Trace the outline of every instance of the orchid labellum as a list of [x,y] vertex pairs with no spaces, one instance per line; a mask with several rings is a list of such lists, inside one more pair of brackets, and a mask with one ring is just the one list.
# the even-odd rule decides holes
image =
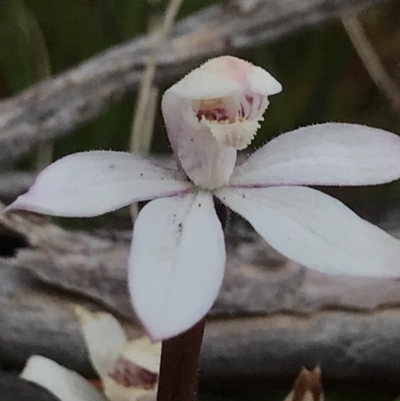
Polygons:
[[314,189],[309,185],[371,185],[389,182],[400,178],[400,138],[389,132],[358,125],[329,123],[301,128],[277,137],[258,150],[240,165],[236,165],[237,151],[246,148],[255,136],[268,104],[268,96],[281,92],[281,85],[266,71],[240,59],[226,56],[210,60],[190,73],[164,93],[162,110],[178,169],[166,169],[138,155],[109,151],[84,152],[65,157],[43,170],[28,193],[19,197],[7,210],[25,210],[59,216],[94,216],[115,210],[134,202],[155,199],[144,207],[135,223],[129,265],[129,285],[134,308],[152,340],[161,340],[172,337],[190,328],[208,312],[216,298],[224,276],[225,258],[224,233],[214,207],[214,197],[245,218],[268,243],[282,254],[310,268],[329,273],[369,276],[400,276],[400,243],[380,229],[361,219],[339,201]]

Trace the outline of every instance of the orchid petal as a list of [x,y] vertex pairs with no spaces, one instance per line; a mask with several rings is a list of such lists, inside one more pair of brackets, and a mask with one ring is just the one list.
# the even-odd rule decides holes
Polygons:
[[122,152],[106,151],[91,151],[71,155],[59,160],[48,167],[41,172],[29,192],[19,197],[7,210],[26,210],[45,214],[69,217],[88,217],[103,214],[121,208],[134,202],[144,200],[184,193],[190,190],[192,184],[183,180],[179,173],[174,171],[165,169],[140,156]]
[[152,343],[146,336],[129,342],[121,325],[113,316],[107,313],[93,313],[77,305],[76,311],[80,319],[86,344],[92,364],[101,378],[105,394],[112,401],[120,401],[137,400],[145,396],[156,399],[156,387],[158,379],[161,351],[161,343]]
[[225,262],[225,251],[223,230],[215,212],[212,195],[206,191],[179,197],[160,199],[153,201],[144,207],[135,223],[132,246],[129,264],[130,268],[129,284],[133,304],[137,314],[153,341],[161,340],[172,337],[188,329],[205,316],[216,298],[223,279]]
[[225,188],[218,191],[216,195],[221,201],[248,220],[257,232],[275,249],[289,258],[312,269],[332,274],[345,274],[357,276],[395,276],[400,275],[400,242],[377,227],[360,218],[339,201],[323,193],[310,188],[302,187],[272,187],[268,188]]
[[120,348],[124,346],[127,341],[126,335],[118,320],[108,313],[93,313],[81,307],[77,307],[76,311],[80,320],[83,334],[86,344],[91,362],[94,367],[101,378],[107,377],[116,357],[116,351]]
[[38,384],[50,391],[62,401],[107,401],[106,397],[104,396],[94,387],[80,375],[64,367],[49,359],[35,355],[30,357],[21,375],[21,377],[27,380]]
[[230,186],[251,187],[261,187],[271,185],[368,185],[386,183],[400,178],[400,139],[397,135],[378,129],[353,124],[329,123],[300,128],[277,137],[253,154],[241,165],[236,168],[230,180]]

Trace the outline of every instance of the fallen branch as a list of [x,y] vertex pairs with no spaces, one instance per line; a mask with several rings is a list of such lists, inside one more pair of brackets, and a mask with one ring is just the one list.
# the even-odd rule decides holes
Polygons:
[[[289,261],[274,252],[258,236],[242,223],[236,222],[227,234],[228,258],[226,277],[219,297],[209,316],[201,361],[203,380],[208,383],[258,377],[262,380],[273,378],[291,379],[303,365],[310,367],[320,364],[326,378],[351,379],[397,380],[400,370],[400,352],[396,346],[400,339],[400,282],[395,280],[377,280],[324,275],[307,269]],[[70,305],[80,303],[87,307],[111,311],[117,316],[131,322],[128,327],[134,337],[141,333],[132,311],[126,287],[126,266],[130,240],[130,232],[100,233],[96,236],[81,232],[73,232],[15,215],[0,215],[0,234],[3,247],[8,243],[17,254],[14,258],[0,258],[0,323],[0,359],[2,363],[15,368],[21,367],[28,356],[34,353],[41,353],[86,374],[91,373],[79,327]]]
[[[130,43],[113,48],[73,69],[36,85],[21,94],[0,103],[0,163],[7,164],[30,152],[41,143],[48,142],[65,135],[80,125],[99,116],[110,104],[138,87],[143,69],[146,63],[151,45],[149,38],[142,36]],[[156,82],[169,80],[181,75],[191,67],[207,57],[225,53],[235,53],[241,50],[272,41],[301,28],[331,19],[350,11],[357,12],[381,0],[265,0],[257,2],[250,7],[246,6],[245,0],[237,0],[233,3],[215,4],[183,20],[177,24],[168,42],[159,54],[156,75]]]

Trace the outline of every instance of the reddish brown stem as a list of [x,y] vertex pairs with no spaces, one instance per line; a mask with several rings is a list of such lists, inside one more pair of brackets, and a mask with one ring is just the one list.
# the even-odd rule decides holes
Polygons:
[[169,340],[163,341],[158,392],[157,397],[157,401],[194,401],[194,398],[197,385],[197,368],[204,330],[205,324],[205,319],[203,319],[187,331]]

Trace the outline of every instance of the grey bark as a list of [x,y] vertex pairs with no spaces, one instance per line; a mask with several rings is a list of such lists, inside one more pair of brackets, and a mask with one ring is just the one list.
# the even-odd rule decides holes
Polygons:
[[302,316],[290,311],[268,316],[215,321],[207,327],[201,363],[204,382],[218,384],[218,380],[232,383],[239,380],[259,378],[260,382],[273,379],[289,379],[295,377],[303,366],[311,369],[319,365],[323,373],[324,380],[371,380],[375,383],[380,382],[389,382],[398,383],[400,351],[396,344],[399,338],[400,326],[400,308],[395,306],[372,312],[319,311],[315,313]]
[[[149,51],[149,41],[147,37],[142,36],[132,42],[115,47],[62,74],[38,84],[16,96],[0,102],[0,164],[10,163],[33,150],[37,145],[63,136],[80,125],[99,116],[111,103],[137,88]],[[303,27],[319,23],[337,17],[346,12],[357,12],[381,0],[237,0],[231,3],[226,2],[209,7],[177,23],[172,35],[160,53],[156,77],[156,81],[167,81],[178,77],[207,57],[228,53],[233,54],[245,49],[276,40]]]
[[[227,234],[228,258],[225,281],[217,301],[210,313],[202,352],[201,371],[204,382],[211,384],[221,380],[232,382],[236,380],[256,377],[262,380],[277,378],[292,380],[302,366],[312,367],[319,362],[325,378],[352,379],[397,380],[400,373],[400,351],[397,345],[400,340],[400,282],[392,279],[375,280],[325,275],[308,270],[286,259],[272,250],[246,225],[236,221]],[[0,214],[0,238],[3,245],[9,243],[15,247],[15,237],[20,238],[20,248],[13,258],[0,257],[0,360],[3,365],[20,368],[30,354],[40,353],[85,374],[92,374],[72,305],[78,303],[90,308],[110,311],[125,321],[132,336],[140,335],[141,331],[132,312],[126,288],[126,261],[129,250],[130,234],[122,232],[90,234],[82,232],[69,232],[40,220],[18,216]]]

